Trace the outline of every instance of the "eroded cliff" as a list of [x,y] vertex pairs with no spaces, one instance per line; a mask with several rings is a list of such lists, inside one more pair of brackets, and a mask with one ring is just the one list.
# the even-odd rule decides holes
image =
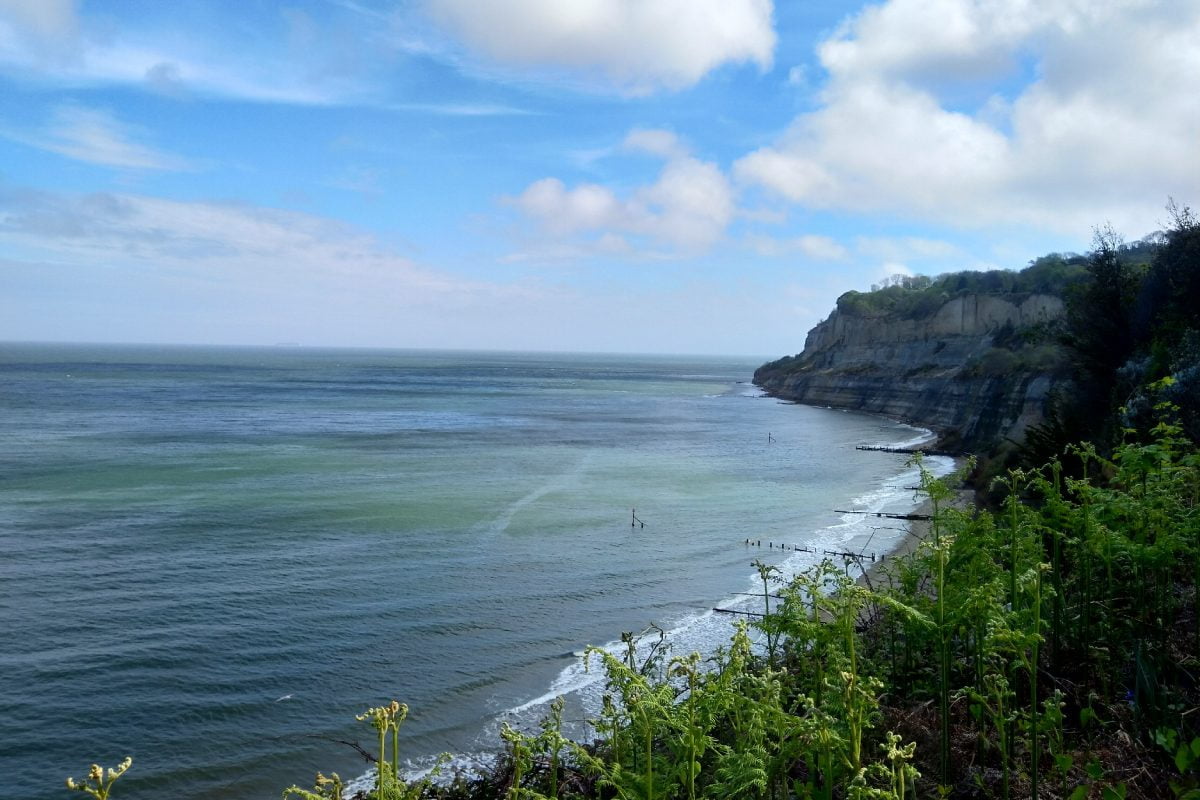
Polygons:
[[808,333],[803,353],[767,364],[756,371],[754,381],[773,396],[802,403],[876,413],[931,428],[940,434],[942,447],[972,451],[988,449],[1004,438],[1020,439],[1026,427],[1041,420],[1046,402],[1063,359],[1051,331],[1065,308],[1060,297],[1044,294],[1011,294],[1000,296],[969,292],[936,303],[925,303],[927,312],[874,311],[852,301],[865,295],[850,293],[839,300],[838,308]]

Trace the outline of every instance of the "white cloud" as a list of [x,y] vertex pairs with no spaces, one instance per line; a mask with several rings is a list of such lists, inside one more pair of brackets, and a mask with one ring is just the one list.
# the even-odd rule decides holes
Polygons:
[[842,245],[830,237],[821,235],[809,234],[796,237],[780,239],[761,235],[748,236],[745,243],[757,254],[768,257],[775,257],[799,254],[816,261],[843,261],[849,256],[849,251]]
[[1078,13],[1073,2],[1034,2],[1030,0],[1005,0],[998,2],[974,0],[891,0],[882,4],[869,6],[841,26],[819,49],[823,65],[840,78],[887,75],[897,78],[916,78],[940,75],[959,79],[993,74],[1006,68],[1010,63],[1012,48],[1031,32],[1061,19],[1065,23]]
[[860,254],[886,261],[905,261],[910,259],[935,260],[962,258],[965,253],[957,246],[947,241],[918,237],[858,237],[855,241],[855,248]]
[[1200,184],[1200,153],[1194,134],[1200,127],[1200,94],[1188,90],[1185,76],[1200,74],[1200,5],[1162,0],[1045,0],[891,0],[869,7],[838,29],[818,50],[828,76],[817,111],[800,115],[779,141],[748,154],[735,165],[736,177],[806,207],[891,213],[960,226],[1014,224],[1075,234],[1105,220],[1136,232],[1151,228],[1167,195],[1186,197]]
[[664,158],[678,158],[687,155],[687,149],[673,132],[659,129],[635,129],[626,136],[623,145],[625,149],[646,153]]
[[80,161],[121,168],[155,170],[186,170],[192,167],[185,159],[157,150],[135,141],[146,134],[141,128],[122,123],[107,111],[75,105],[63,105],[55,111],[51,122],[40,134],[34,135],[13,131],[0,131],[0,134],[28,145]]
[[582,0],[574,3],[557,0],[493,0],[484,4],[471,0],[427,0],[432,16],[470,45],[500,63],[522,67],[562,69],[600,73],[619,88],[641,94],[659,88],[679,89],[695,84],[709,72],[725,63],[753,62],[764,69],[770,66],[776,38],[772,25],[772,0]]
[[669,161],[656,182],[638,191],[633,198],[633,205],[646,216],[641,226],[647,234],[684,249],[701,249],[709,247],[722,237],[733,216],[735,206],[732,187],[723,172],[714,164],[689,157],[678,157]]
[[0,0],[0,20],[5,20],[43,40],[68,38],[75,33],[77,25],[76,1],[72,0]]
[[701,252],[722,238],[736,211],[733,188],[725,174],[714,163],[702,161],[690,155],[674,135],[664,131],[637,130],[625,139],[625,147],[665,157],[666,163],[654,182],[637,188],[621,197],[606,186],[589,182],[569,188],[558,178],[544,178],[530,184],[519,196],[505,199],[535,223],[541,233],[554,239],[584,238],[599,244],[607,243],[604,252],[612,252],[610,236],[616,236],[629,247],[628,235],[648,239],[655,247],[664,246],[682,252]]
[[530,184],[514,202],[526,215],[535,219],[550,233],[561,236],[609,227],[628,227],[630,221],[627,217],[628,210],[608,188],[595,184],[583,184],[569,190],[558,178],[545,178]]

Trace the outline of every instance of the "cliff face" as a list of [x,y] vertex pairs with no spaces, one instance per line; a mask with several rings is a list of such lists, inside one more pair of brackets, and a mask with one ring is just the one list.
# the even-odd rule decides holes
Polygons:
[[965,294],[947,301],[930,314],[911,318],[885,313],[874,315],[840,308],[809,332],[803,353],[765,365],[755,372],[755,383],[772,395],[802,403],[876,413],[935,429],[946,447],[967,450],[984,449],[1005,437],[1020,439],[1026,427],[1040,421],[1060,354],[1052,344],[1037,344],[1038,334],[1063,315],[1063,301],[1051,295],[1001,296]]

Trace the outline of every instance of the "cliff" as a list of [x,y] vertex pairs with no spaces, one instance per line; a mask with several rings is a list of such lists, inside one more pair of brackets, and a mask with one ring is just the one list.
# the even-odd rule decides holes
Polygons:
[[837,310],[808,333],[803,353],[763,365],[755,373],[754,382],[773,396],[802,403],[875,413],[934,429],[943,448],[982,452],[1006,438],[1019,440],[1027,427],[1041,420],[1048,396],[1062,367],[1062,355],[1052,332],[1064,312],[1064,302],[1056,295],[1033,293],[963,293],[946,299],[945,294],[931,295],[928,289],[902,308],[877,308],[870,300],[874,295],[851,292],[839,299]]

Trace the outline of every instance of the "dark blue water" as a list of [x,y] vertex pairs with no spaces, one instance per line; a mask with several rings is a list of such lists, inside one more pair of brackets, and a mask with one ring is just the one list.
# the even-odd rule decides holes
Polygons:
[[[396,697],[412,706],[401,747],[417,764],[438,751],[481,755],[498,747],[498,719],[533,725],[554,693],[569,694],[569,715],[581,725],[596,687],[571,653],[655,622],[672,629],[677,650],[709,649],[728,637],[728,619],[708,611],[751,587],[752,558],[785,561],[785,553],[745,548],[745,538],[885,550],[895,532],[875,531],[831,513],[853,501],[873,508],[910,503],[900,458],[853,451],[853,444],[912,440],[914,430],[874,418],[782,404],[758,395],[747,382],[757,362],[733,359],[315,350],[0,345],[0,618],[7,642],[0,650],[0,766],[6,798],[64,797],[63,778],[133,755],[135,765],[113,793],[123,799],[275,798],[288,783],[308,785],[317,769],[361,776],[362,758],[335,739],[371,743],[373,733],[353,715]],[[808,556],[791,555],[786,566],[797,569]],[[631,508],[647,527],[630,528]]]

